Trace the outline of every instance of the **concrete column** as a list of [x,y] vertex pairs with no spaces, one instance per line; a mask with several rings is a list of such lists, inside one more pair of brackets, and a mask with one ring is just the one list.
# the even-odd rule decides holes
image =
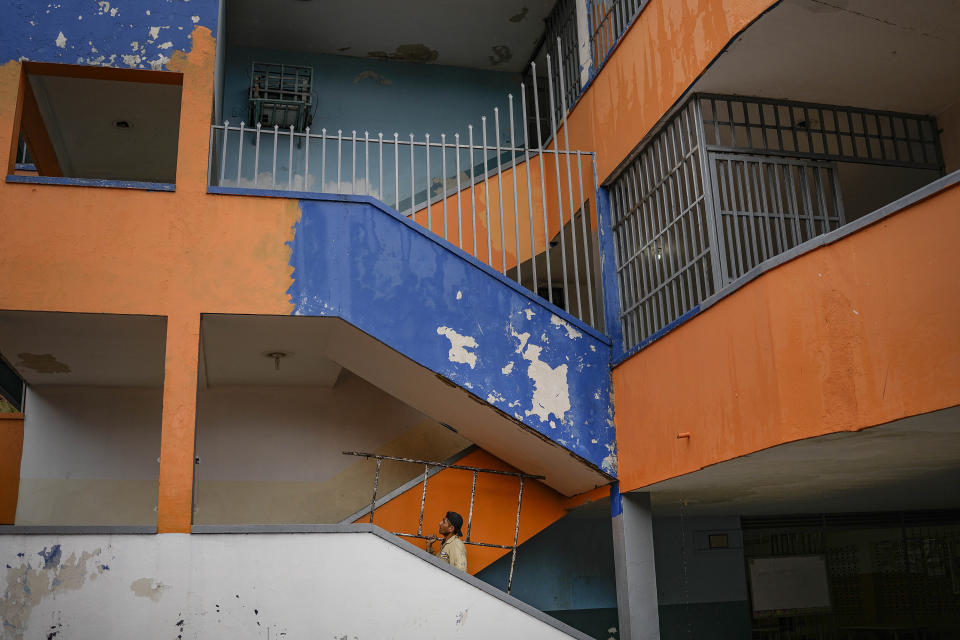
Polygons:
[[157,529],[159,533],[189,533],[192,521],[197,379],[200,313],[170,315],[167,320],[166,352],[161,431],[161,450],[159,474],[158,517]]
[[615,567],[619,625],[619,639],[624,640],[659,640],[660,636],[651,508],[649,493],[629,493],[621,495],[615,483],[611,489],[611,500]]

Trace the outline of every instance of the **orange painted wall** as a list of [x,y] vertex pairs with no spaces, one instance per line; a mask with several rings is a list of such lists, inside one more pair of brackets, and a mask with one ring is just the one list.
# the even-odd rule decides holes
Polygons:
[[[906,417],[960,404],[960,256],[955,243],[960,234],[960,185],[956,185],[835,243],[799,257],[768,272],[633,356],[613,371],[621,490],[626,491],[782,443],[839,431],[854,431]],[[690,432],[690,439],[676,439],[677,432]]]
[[[199,320],[202,312],[288,314],[293,310],[286,294],[291,275],[287,242],[292,239],[292,226],[299,217],[296,201],[210,195],[206,193],[207,148],[213,89],[214,41],[208,29],[197,27],[193,34],[193,48],[189,54],[174,53],[169,68],[184,73],[176,193],[7,183],[0,181],[0,225],[9,241],[0,254],[0,298],[7,309],[164,315],[168,323],[162,428],[158,529],[162,531],[189,531],[191,512],[194,428]],[[0,148],[10,147],[20,72],[19,62],[0,65]]]
[[[511,545],[514,536],[519,478],[479,473],[476,489],[471,540],[496,544]],[[429,478],[424,512],[423,531],[425,535],[436,534],[439,522],[447,511],[456,511],[464,517],[463,534],[467,533],[466,523],[469,512],[472,471],[446,469]],[[525,480],[518,541],[525,541],[565,515],[564,497],[540,482]],[[422,485],[417,485],[375,510],[374,523],[387,531],[417,534],[422,492]],[[467,545],[468,571],[475,574],[505,554],[505,550]],[[485,451],[478,450],[457,461],[458,465],[513,471],[517,470]],[[407,540],[425,549],[425,542],[417,539]],[[365,516],[355,522],[369,523],[369,517]],[[435,552],[440,545],[434,545]]]
[[0,413],[0,524],[14,524],[19,487],[20,471],[23,443],[23,413]]

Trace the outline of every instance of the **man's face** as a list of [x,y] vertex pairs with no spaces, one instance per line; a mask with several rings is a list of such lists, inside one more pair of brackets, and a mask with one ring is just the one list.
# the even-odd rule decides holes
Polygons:
[[440,535],[445,536],[450,534],[454,532],[454,527],[450,523],[446,517],[444,517],[439,524],[438,530]]

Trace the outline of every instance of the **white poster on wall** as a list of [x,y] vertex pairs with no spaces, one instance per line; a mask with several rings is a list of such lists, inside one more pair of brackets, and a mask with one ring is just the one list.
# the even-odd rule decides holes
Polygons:
[[806,555],[769,558],[754,558],[749,560],[749,569],[752,604],[754,612],[808,609],[822,609],[830,607],[829,589],[825,558],[819,555]]

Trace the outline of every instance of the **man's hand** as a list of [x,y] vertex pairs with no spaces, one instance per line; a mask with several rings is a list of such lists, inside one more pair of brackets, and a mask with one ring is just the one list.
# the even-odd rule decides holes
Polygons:
[[427,551],[431,553],[433,552],[432,546],[439,538],[435,535],[431,535],[426,538],[427,546]]

